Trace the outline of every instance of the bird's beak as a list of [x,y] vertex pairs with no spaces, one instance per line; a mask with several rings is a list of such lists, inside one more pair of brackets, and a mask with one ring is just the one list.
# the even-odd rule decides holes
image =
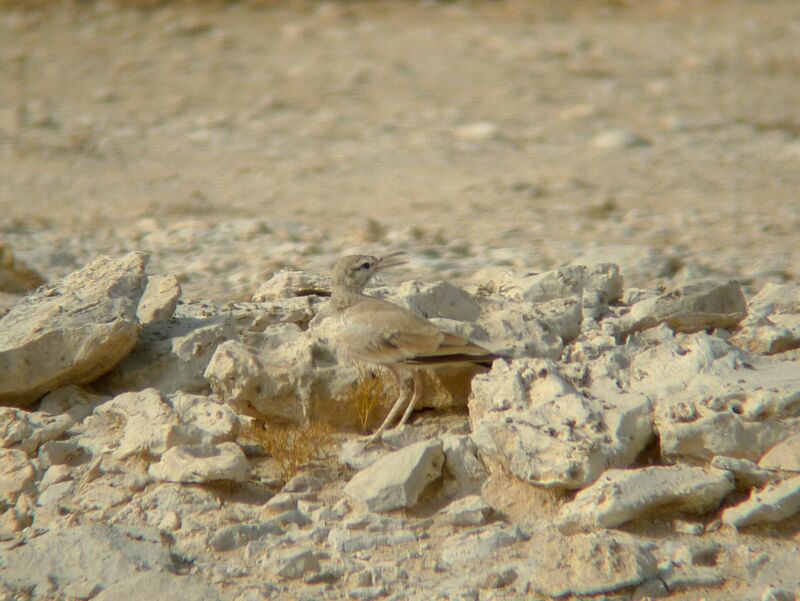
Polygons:
[[407,263],[406,258],[400,258],[406,255],[406,251],[398,251],[382,256],[379,262],[375,267],[375,271],[382,271],[382,270]]

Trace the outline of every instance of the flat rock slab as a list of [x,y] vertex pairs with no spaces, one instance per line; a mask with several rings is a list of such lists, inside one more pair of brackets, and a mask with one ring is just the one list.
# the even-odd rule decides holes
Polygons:
[[[624,389],[645,394],[654,403],[654,426],[659,435],[661,455],[667,457],[687,457],[708,461],[719,455],[758,461],[765,452],[798,431],[800,420],[797,416],[800,405],[800,383],[796,364],[744,352],[721,338],[700,332],[686,335],[682,334],[633,355],[619,378]],[[602,379],[602,373],[598,373],[597,379]]]
[[530,483],[549,487],[582,488],[597,479],[607,467],[625,467],[631,463],[652,437],[649,400],[641,394],[623,394],[609,390],[602,399],[576,389],[559,371],[558,366],[550,360],[522,359],[510,362],[496,361],[490,373],[477,376],[473,382],[469,408],[474,441],[491,471],[502,470]]
[[22,406],[33,404],[44,394],[62,385],[88,383],[109,370],[128,354],[138,338],[140,327],[135,313],[146,286],[145,266],[146,255],[136,252],[117,258],[101,256],[84,268],[26,297],[12,308],[0,321],[0,403]]
[[530,560],[526,560],[517,569],[521,583],[526,583],[528,592],[534,592],[552,597],[597,595],[635,586],[658,575],[657,560],[645,547],[631,536],[623,533],[595,533],[564,537],[551,532],[532,535],[530,542]]
[[227,442],[216,445],[207,444],[191,445],[179,445],[171,448],[164,453],[159,463],[151,465],[149,469],[150,475],[155,478],[174,482],[197,483],[219,481],[247,482],[250,472],[250,466],[243,451],[236,443]]
[[63,591],[69,587],[96,591],[103,590],[128,579],[138,572],[148,573],[176,571],[177,567],[168,548],[157,529],[92,524],[50,531],[19,546],[4,552],[4,560],[0,570],[0,582],[15,590],[37,588],[44,592],[53,588]]
[[794,472],[800,472],[800,433],[790,437],[773,447],[763,456],[759,462],[759,466],[766,469],[787,471]]
[[639,331],[651,328],[663,323],[667,324],[673,331],[689,333],[710,328],[733,328],[746,316],[746,301],[740,286],[733,282],[702,281],[676,288],[658,296],[643,300],[632,306],[629,317],[632,321],[630,331]]
[[156,599],[168,599],[172,601],[218,601],[222,598],[218,592],[204,583],[199,577],[192,575],[177,575],[164,572],[157,572],[132,575],[127,579],[109,586],[96,596],[91,601],[118,601],[123,599],[127,601],[152,601]]
[[413,506],[426,486],[441,476],[444,459],[443,445],[440,439],[411,444],[380,459],[354,476],[344,488],[344,493],[354,499],[365,503],[371,511],[381,512]]
[[800,475],[793,478],[769,485],[765,488],[760,490],[754,490],[748,500],[736,506],[725,510],[722,515],[723,523],[739,528],[758,523],[781,521],[800,512]]
[[670,510],[701,514],[716,508],[727,494],[735,488],[732,473],[720,470],[708,470],[697,467],[673,466],[666,467],[658,466],[633,470],[609,470],[592,486],[578,493],[573,501],[563,507],[558,515],[557,526],[563,533],[571,533],[598,528],[612,528],[655,510]]
[[622,296],[623,282],[618,266],[612,263],[601,263],[592,266],[576,265],[535,274],[519,274],[509,273],[490,284],[498,293],[512,299],[533,302],[541,302],[574,296],[581,296],[584,290],[600,292],[607,303],[617,300]]

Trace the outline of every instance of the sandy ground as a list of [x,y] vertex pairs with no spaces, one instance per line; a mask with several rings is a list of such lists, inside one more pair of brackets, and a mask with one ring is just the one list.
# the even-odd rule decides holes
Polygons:
[[[45,3],[45,8],[22,10],[16,1],[0,5],[0,232],[25,258],[35,254],[35,246],[79,239],[101,241],[66,256],[33,257],[33,265],[51,277],[79,265],[111,235],[134,241],[144,228],[194,221],[214,225],[241,218],[298,222],[319,239],[368,245],[384,232],[417,228],[417,235],[530,253],[535,268],[571,262],[598,245],[636,245],[696,260],[728,275],[783,280],[798,278],[800,241],[800,5],[793,1],[655,2],[374,3],[172,4],[146,9],[123,2]],[[26,242],[28,233],[45,231],[46,241]],[[249,248],[244,240],[240,252],[269,255],[271,250]],[[256,266],[255,282],[271,270],[266,262]]]

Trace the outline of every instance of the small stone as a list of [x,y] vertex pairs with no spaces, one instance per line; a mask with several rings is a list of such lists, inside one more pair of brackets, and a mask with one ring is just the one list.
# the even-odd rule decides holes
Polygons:
[[21,450],[11,449],[0,449],[0,498],[15,500],[20,493],[33,483],[35,476],[33,465],[29,460],[27,454]]
[[485,523],[488,515],[492,512],[491,508],[479,495],[470,495],[453,502],[444,509],[438,515],[438,520],[440,523],[447,524],[454,526],[477,526]]
[[800,472],[800,433],[788,438],[770,449],[761,459],[758,464],[762,468],[773,470],[780,470],[794,472]]
[[437,439],[413,444],[392,453],[380,459],[367,468],[356,474],[344,488],[345,494],[354,499],[364,502],[371,511],[389,511],[400,508],[413,506],[426,486],[436,479],[440,477],[444,459],[441,441]]
[[165,513],[158,526],[160,529],[170,531],[178,531],[181,527],[181,522],[180,517],[175,511],[170,511]]
[[176,277],[170,274],[165,276],[159,275],[148,277],[146,288],[137,308],[137,317],[140,323],[145,324],[164,321],[172,317],[181,294],[181,288]]
[[718,506],[724,497],[734,489],[733,478],[729,472],[682,466],[659,466],[630,470],[609,470],[594,484],[578,493],[573,501],[565,505],[559,513],[557,523],[559,530],[566,533],[595,528],[612,528],[658,508],[666,507],[673,510],[702,514]]
[[642,136],[634,132],[621,129],[614,129],[600,132],[593,138],[592,143],[596,148],[607,149],[618,149],[648,146],[652,143]]
[[739,528],[758,523],[782,521],[800,512],[800,475],[793,478],[772,484],[761,490],[753,490],[748,500],[734,507],[726,509],[722,515],[723,523]]
[[499,133],[499,128],[495,123],[484,121],[479,121],[459,126],[453,129],[453,134],[459,139],[470,142],[479,142],[491,139],[497,137]]
[[245,482],[249,479],[250,466],[241,448],[236,443],[228,442],[217,445],[181,445],[170,448],[162,457],[160,462],[150,466],[149,472],[154,478],[176,482],[208,482],[224,480],[238,482]]

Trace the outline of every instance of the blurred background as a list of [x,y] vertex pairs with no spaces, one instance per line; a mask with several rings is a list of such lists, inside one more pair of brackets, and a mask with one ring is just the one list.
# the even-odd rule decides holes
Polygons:
[[500,269],[543,270],[570,263],[619,262],[629,286],[674,285],[705,274],[735,278],[754,291],[766,282],[798,279],[800,264],[800,5],[795,0],[394,2],[46,2],[0,0],[0,241],[48,280],[66,274],[101,253],[140,249],[152,253],[150,271],[178,274],[187,297],[227,300],[245,298],[274,271],[284,267],[327,270],[340,252],[409,250],[408,277],[476,280]]

